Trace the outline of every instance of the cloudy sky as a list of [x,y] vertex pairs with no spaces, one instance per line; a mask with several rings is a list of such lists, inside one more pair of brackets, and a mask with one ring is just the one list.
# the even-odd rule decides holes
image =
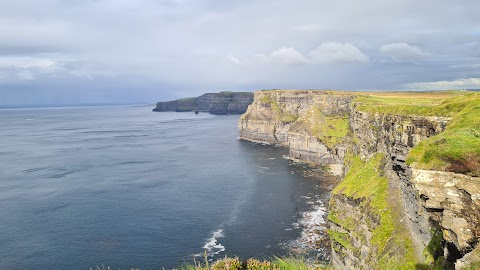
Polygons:
[[132,103],[146,103],[222,90],[252,90],[278,88],[313,89],[418,89],[480,88],[480,1],[414,0],[365,1],[351,0],[330,1],[318,0],[105,0],[0,0],[0,105],[27,104]]

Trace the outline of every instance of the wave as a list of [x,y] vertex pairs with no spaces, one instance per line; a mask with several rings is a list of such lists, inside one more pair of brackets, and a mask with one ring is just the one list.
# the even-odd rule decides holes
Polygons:
[[276,158],[277,157],[264,158],[260,158],[259,156],[258,160],[275,160]]
[[267,172],[270,170],[270,167],[257,166],[258,170],[257,168],[257,171],[263,174],[273,175],[280,174],[280,173],[271,172]]
[[292,224],[293,229],[301,229],[300,236],[295,240],[286,244],[291,253],[297,255],[316,258],[321,261],[329,261],[329,253],[328,246],[325,244],[328,239],[326,235],[326,222],[325,217],[327,212],[325,206],[321,200],[311,200],[306,203],[312,205],[314,205],[310,211],[302,212],[299,221]]
[[[204,244],[203,248],[206,253],[207,256],[211,258],[212,257],[219,254],[224,251],[225,251],[225,247],[217,241],[221,238],[225,237],[223,233],[224,229],[217,229],[211,233],[211,236],[207,239],[205,244]],[[196,254],[195,257],[199,257],[205,255],[203,254]]]

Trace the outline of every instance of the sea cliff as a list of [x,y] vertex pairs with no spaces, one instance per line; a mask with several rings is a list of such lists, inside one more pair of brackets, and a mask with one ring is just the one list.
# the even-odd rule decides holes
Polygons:
[[249,92],[221,92],[219,93],[207,93],[195,98],[185,98],[172,101],[162,102],[158,102],[153,111],[157,112],[168,111],[182,112],[183,111],[192,111],[196,109],[200,111],[208,112],[214,114],[242,114],[246,112],[247,108],[253,101],[253,93]]
[[480,265],[480,176],[480,94],[467,92],[367,93],[320,91],[271,90],[255,92],[254,101],[239,121],[240,138],[249,141],[281,145],[289,148],[290,158],[313,162],[328,166],[332,173],[343,179],[333,190],[329,204],[329,234],[331,239],[333,267],[340,269],[431,269],[473,267]]

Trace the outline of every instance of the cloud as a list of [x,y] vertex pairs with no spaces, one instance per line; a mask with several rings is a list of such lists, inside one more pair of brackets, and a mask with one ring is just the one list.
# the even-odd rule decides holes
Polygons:
[[425,57],[427,53],[425,53],[417,47],[410,45],[406,43],[390,43],[380,47],[380,52],[394,61],[400,63],[413,62],[413,63]]
[[24,71],[21,71],[17,73],[17,77],[21,80],[26,81],[30,81],[35,79],[34,75],[32,74],[33,73],[27,70],[22,70]]
[[227,60],[228,60],[233,63],[238,65],[242,63],[240,61],[237,57],[230,55],[228,57],[227,55]]
[[313,64],[331,64],[338,63],[342,64],[353,63],[365,63],[369,61],[369,57],[361,52],[357,47],[349,43],[328,42],[320,45],[308,53],[308,57],[306,57],[299,51],[292,47],[283,47],[271,53],[267,57],[263,54],[256,55],[260,60],[280,64],[290,65]]
[[324,43],[317,47],[309,53],[309,56],[313,62],[320,63],[365,63],[369,61],[369,57],[361,52],[357,47],[349,43],[328,42]]
[[8,56],[6,57],[0,57],[0,73],[3,73],[4,75],[0,77],[0,83],[4,82],[13,83],[17,80],[21,83],[36,80],[38,76],[53,75],[61,70],[61,66],[59,65],[57,61],[47,58],[25,57],[13,56]]
[[[398,88],[409,82],[423,82],[447,80],[451,78],[480,78],[477,11],[480,7],[479,0],[450,1],[446,0],[428,0],[424,1],[402,0],[381,1],[365,0],[360,4],[354,0],[325,1],[311,0],[297,1],[275,0],[251,1],[177,0],[103,0],[97,1],[21,0],[2,0],[0,6],[0,103],[5,101],[1,97],[4,92],[9,92],[9,102],[21,101],[25,98],[13,86],[32,87],[41,99],[56,101],[55,97],[68,95],[65,85],[78,85],[82,90],[75,94],[75,102],[107,101],[111,98],[128,101],[137,100],[152,102],[168,97],[192,96],[219,89],[250,90],[265,88]],[[118,89],[123,89],[122,95],[114,95]],[[436,12],[430,12],[433,4]]]
[[480,78],[463,78],[459,79],[445,81],[421,82],[409,83],[404,85],[405,89],[410,89],[433,90],[440,90],[463,89],[480,89]]
[[284,47],[272,52],[269,57],[270,61],[274,63],[290,65],[296,65],[307,64],[309,61],[299,52],[294,48],[290,47]]
[[57,62],[51,59],[45,58],[22,57],[0,57],[0,68],[5,68],[28,69],[36,69],[45,71],[49,71],[54,70],[57,66]]

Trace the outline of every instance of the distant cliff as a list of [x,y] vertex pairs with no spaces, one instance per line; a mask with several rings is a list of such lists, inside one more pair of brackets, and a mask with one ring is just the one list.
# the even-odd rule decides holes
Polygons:
[[313,162],[329,166],[332,172],[344,178],[332,192],[328,208],[329,233],[331,240],[333,265],[335,269],[459,269],[479,269],[480,265],[480,178],[480,93],[454,91],[426,93],[359,93],[327,91],[277,91],[256,91],[254,102],[239,120],[240,138],[249,141],[282,145],[289,148],[291,158]]
[[216,114],[242,114],[246,112],[247,108],[253,101],[254,94],[250,92],[222,92],[218,93],[207,93],[197,97],[178,99],[178,100],[163,102],[158,102],[156,107],[152,110],[156,112],[171,111],[179,112],[197,110]]

